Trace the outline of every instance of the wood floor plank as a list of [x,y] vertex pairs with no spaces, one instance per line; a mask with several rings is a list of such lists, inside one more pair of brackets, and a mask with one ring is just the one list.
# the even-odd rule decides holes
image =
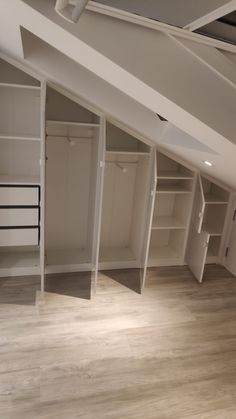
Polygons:
[[40,298],[38,278],[16,278],[0,280],[0,417],[4,419],[179,419],[236,419],[236,279],[223,268],[212,265],[207,267],[204,282],[199,286],[186,267],[149,269],[146,290],[140,296],[137,270],[107,271],[99,274],[97,295],[93,300],[88,299],[91,284],[88,275],[83,273],[66,276],[53,277],[48,281],[44,302]]

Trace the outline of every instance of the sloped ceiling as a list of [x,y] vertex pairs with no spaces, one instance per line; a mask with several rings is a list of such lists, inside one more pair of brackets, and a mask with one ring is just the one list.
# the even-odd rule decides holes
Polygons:
[[[222,54],[211,54],[207,61],[201,49],[197,51],[189,44],[184,46],[179,40],[154,30],[138,27],[133,24],[91,12],[85,12],[77,25],[67,24],[54,13],[54,1],[36,0],[25,2],[18,0],[2,0],[2,12],[0,16],[0,49],[23,60],[22,42],[19,47],[20,25],[43,41],[45,47],[36,46],[32,36],[24,36],[23,41],[26,53],[25,61],[38,68],[49,79],[81,95],[98,104],[99,97],[95,98],[89,87],[91,80],[96,80],[96,88],[100,95],[100,109],[108,110],[110,102],[110,114],[157,144],[162,144],[164,148],[175,152],[202,169],[202,160],[211,155],[214,165],[210,173],[231,186],[236,187],[235,164],[235,134],[236,130],[235,113],[236,95],[234,74],[235,64],[229,57]],[[162,129],[156,116],[157,112],[169,120],[168,129]],[[53,46],[53,61],[46,55],[46,46],[48,53]],[[86,82],[81,86],[79,79],[82,73],[86,76]],[[115,108],[112,102],[119,96],[119,107]],[[62,72],[70,61],[66,74]],[[120,111],[123,104],[125,112]],[[61,71],[58,67],[59,59]],[[76,84],[76,73],[78,80]]]

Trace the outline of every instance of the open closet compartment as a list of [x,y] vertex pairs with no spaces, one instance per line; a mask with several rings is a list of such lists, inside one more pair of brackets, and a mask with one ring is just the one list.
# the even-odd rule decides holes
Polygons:
[[217,183],[213,180],[199,174],[197,181],[195,198],[193,207],[193,211],[186,255],[186,261],[194,275],[199,282],[202,282],[206,263],[220,263],[220,258],[224,236],[231,191],[224,186]]
[[100,130],[100,118],[91,111],[49,86],[47,90],[46,115],[46,154],[47,158],[46,173],[46,273],[56,273],[86,271],[93,271],[95,264],[95,248],[94,241],[96,240],[95,223],[96,190],[98,171],[98,154]]
[[0,276],[12,276],[40,274],[40,251],[39,247],[40,239],[40,169],[41,147],[41,125],[42,121],[41,108],[42,94],[40,82],[21,70],[5,61],[0,59],[0,150]]
[[99,269],[140,268],[144,250],[145,232],[149,194],[150,172],[150,155],[151,149],[147,144],[120,128],[113,123],[107,122],[106,127],[105,167],[104,176],[100,241],[99,260]]
[[151,234],[149,251],[148,266],[163,266],[184,264],[184,258],[187,236],[190,220],[193,199],[194,187],[194,174],[191,170],[170,157],[158,151],[157,150],[156,161],[156,187],[154,201],[154,207],[151,228]]

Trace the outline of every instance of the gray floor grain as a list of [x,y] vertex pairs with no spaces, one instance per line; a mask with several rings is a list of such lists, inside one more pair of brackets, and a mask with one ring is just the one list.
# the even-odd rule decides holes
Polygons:
[[44,303],[40,298],[38,278],[0,279],[0,419],[160,419],[236,419],[236,279],[221,267],[208,266],[203,285],[197,284],[185,267],[151,269],[148,274],[147,287],[143,295],[139,294],[139,285],[137,271],[108,271],[100,274],[97,297],[89,301],[90,285],[89,276],[81,274],[49,278]]

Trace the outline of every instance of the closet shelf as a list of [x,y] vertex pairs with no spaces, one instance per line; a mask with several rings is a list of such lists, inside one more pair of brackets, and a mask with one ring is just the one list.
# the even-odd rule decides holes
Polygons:
[[158,171],[157,174],[157,179],[192,179],[195,178],[191,175],[183,173],[176,171],[166,171],[162,170],[164,171]]
[[222,228],[221,230],[218,226],[214,226],[209,224],[203,224],[202,229],[206,232],[212,236],[222,236]]
[[157,189],[156,192],[157,194],[162,193],[168,193],[179,194],[186,194],[193,193],[191,192],[193,191],[186,188],[181,187],[183,186],[173,185],[157,185]]
[[145,152],[134,150],[122,150],[108,149],[107,151],[106,149],[106,154],[121,155],[147,155],[151,154],[149,152]]
[[40,177],[38,176],[30,176],[12,175],[8,175],[0,174],[0,184],[2,185],[4,184],[9,185],[7,184],[16,185],[40,185]]
[[10,140],[27,141],[39,141],[41,140],[40,137],[29,136],[27,135],[18,136],[16,135],[0,134],[0,140]]
[[208,204],[228,204],[228,201],[225,200],[221,198],[216,195],[210,194],[205,194],[205,203]]
[[100,262],[111,262],[128,261],[132,261],[136,260],[135,256],[134,255],[129,247],[108,247],[106,248],[101,248],[99,258]]
[[9,273],[10,272],[15,269],[19,268],[23,269],[30,268],[39,268],[40,264],[39,251],[37,250],[33,250],[24,248],[26,249],[22,250],[12,250],[10,253],[9,250],[5,251],[1,251],[1,264],[0,271],[9,269]]
[[61,121],[47,120],[46,123],[47,126],[58,125],[76,126],[81,127],[87,127],[96,128],[100,127],[100,124],[96,123],[78,122]]
[[87,249],[75,248],[73,249],[63,249],[47,250],[46,257],[46,265],[48,266],[73,265],[86,264],[90,262],[90,260],[89,253]]
[[170,246],[166,245],[167,246],[153,246],[150,248],[149,255],[149,262],[154,261],[156,261],[158,264],[158,260],[165,259],[176,259],[180,257],[180,255],[175,249]]
[[186,228],[186,226],[180,221],[176,218],[175,217],[161,216],[155,216],[153,219],[152,229],[154,230],[173,229],[180,229],[182,230]]
[[40,86],[28,85],[19,84],[7,83],[2,83],[1,81],[0,86],[0,87],[13,88],[23,89],[36,90],[40,90],[41,88]]

